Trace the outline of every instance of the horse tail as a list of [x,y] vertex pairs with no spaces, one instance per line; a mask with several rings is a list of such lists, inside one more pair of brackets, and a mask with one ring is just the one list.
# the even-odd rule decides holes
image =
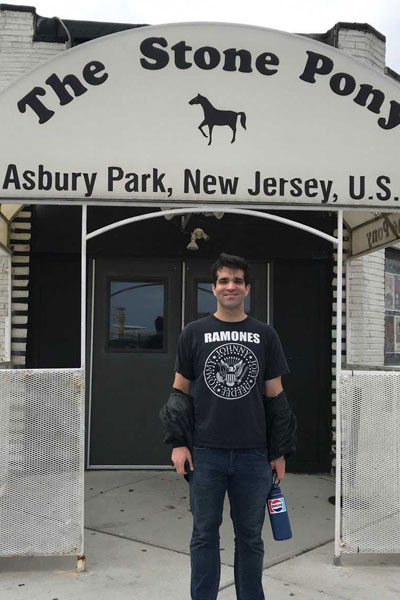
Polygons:
[[246,114],[243,112],[239,112],[238,115],[240,115],[240,121],[243,128],[246,129]]

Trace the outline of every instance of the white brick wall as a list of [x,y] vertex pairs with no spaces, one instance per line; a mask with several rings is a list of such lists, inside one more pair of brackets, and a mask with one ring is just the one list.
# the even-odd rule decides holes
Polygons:
[[338,36],[338,48],[346,53],[376,69],[383,70],[385,66],[385,42],[372,33],[354,29],[339,29]]
[[0,91],[13,81],[40,63],[45,61],[58,54],[65,49],[65,44],[59,43],[55,43],[33,42],[33,20],[34,16],[32,12],[28,12],[10,11],[0,11]]
[[[342,365],[351,364],[367,367],[384,366],[384,283],[385,251],[381,250],[352,261],[346,261],[343,266],[343,276],[346,283],[343,293],[343,322],[342,341],[343,345],[342,354]],[[383,70],[385,66],[385,43],[372,33],[357,30],[339,29],[338,34],[338,48],[372,67]],[[336,396],[335,392],[336,378],[336,369],[332,367],[332,454],[336,449]],[[337,293],[334,291],[332,348],[333,356],[332,364],[334,365],[336,345],[336,301]],[[344,230],[344,252],[346,256],[348,249],[348,233]],[[336,273],[338,268],[334,267],[334,275],[333,284],[335,289],[337,285]],[[335,468],[335,459],[333,458],[331,467]]]
[[347,285],[348,291],[347,314],[347,362],[352,364],[370,366],[384,366],[385,316],[384,287],[385,251],[381,250],[351,261],[347,264]]
[[[384,280],[385,254],[382,250],[347,263],[347,279],[346,283],[347,301],[346,326],[346,357],[347,363],[365,366],[384,366],[384,318],[385,314],[384,297]],[[354,29],[339,28],[338,35],[338,48],[374,68],[384,71],[385,65],[385,42],[373,33]]]

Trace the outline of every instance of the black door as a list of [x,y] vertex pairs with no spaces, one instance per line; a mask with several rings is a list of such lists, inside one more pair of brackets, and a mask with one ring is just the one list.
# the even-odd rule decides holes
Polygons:
[[93,467],[108,466],[128,467],[138,465],[151,466],[170,464],[170,450],[161,442],[162,434],[158,417],[158,413],[172,384],[176,347],[181,327],[181,264],[177,262],[142,262],[129,259],[96,259],[94,266],[94,282],[93,347],[89,426],[89,465]]
[[[163,445],[158,415],[159,409],[166,400],[172,383],[177,342],[182,326],[182,302],[185,308],[184,324],[216,311],[216,300],[211,290],[210,275],[211,261],[187,261],[184,266],[184,273],[180,262],[143,262],[130,259],[96,259],[94,266],[93,348],[89,424],[89,467],[117,467],[170,465],[170,448]],[[252,264],[251,292],[246,300],[246,311],[259,319],[266,320],[268,311],[266,273],[266,264]]]
[[[95,269],[91,395],[89,422],[89,464],[93,467],[117,467],[170,465],[170,448],[162,444],[162,434],[158,417],[159,409],[166,400],[172,383],[177,342],[182,326],[182,307],[184,307],[184,324],[213,312],[217,304],[211,290],[209,270],[212,261],[187,261],[182,269],[182,262],[152,262],[138,261],[131,259],[97,259]],[[324,261],[277,261],[274,266],[273,285],[273,301],[269,310],[268,265],[257,263],[251,265],[251,289],[245,308],[248,313],[263,321],[270,321],[278,331],[289,363],[290,374],[284,378],[284,386],[297,417],[299,426],[297,455],[288,465],[291,471],[324,472],[330,469],[331,410],[330,383],[330,304],[330,264]]]
[[298,439],[296,457],[288,464],[290,471],[303,472],[328,472],[331,467],[330,445],[331,437],[331,303],[331,265],[329,261],[315,259],[304,261],[277,261],[274,266],[274,325],[280,336],[287,358],[291,374],[285,377],[285,389],[296,414],[298,422]]

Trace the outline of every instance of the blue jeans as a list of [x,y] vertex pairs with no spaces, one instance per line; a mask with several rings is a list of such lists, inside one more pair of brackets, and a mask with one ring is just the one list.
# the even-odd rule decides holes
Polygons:
[[224,498],[227,490],[231,508],[230,512],[235,534],[234,573],[237,600],[261,600],[265,598],[262,587],[262,576],[264,549],[261,533],[265,517],[266,501],[272,485],[272,470],[269,463],[266,449],[242,449],[236,450],[202,447],[194,447],[192,452],[194,469],[189,475],[191,509],[193,517],[193,531],[190,545],[191,555],[191,600],[213,600],[217,598],[220,576],[220,563],[219,528],[222,522]]

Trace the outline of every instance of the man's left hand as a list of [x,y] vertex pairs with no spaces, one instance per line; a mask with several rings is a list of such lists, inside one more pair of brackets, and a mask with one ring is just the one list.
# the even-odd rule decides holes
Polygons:
[[282,456],[270,462],[271,467],[275,474],[277,479],[281,480],[284,478],[285,474],[285,458],[286,457]]

